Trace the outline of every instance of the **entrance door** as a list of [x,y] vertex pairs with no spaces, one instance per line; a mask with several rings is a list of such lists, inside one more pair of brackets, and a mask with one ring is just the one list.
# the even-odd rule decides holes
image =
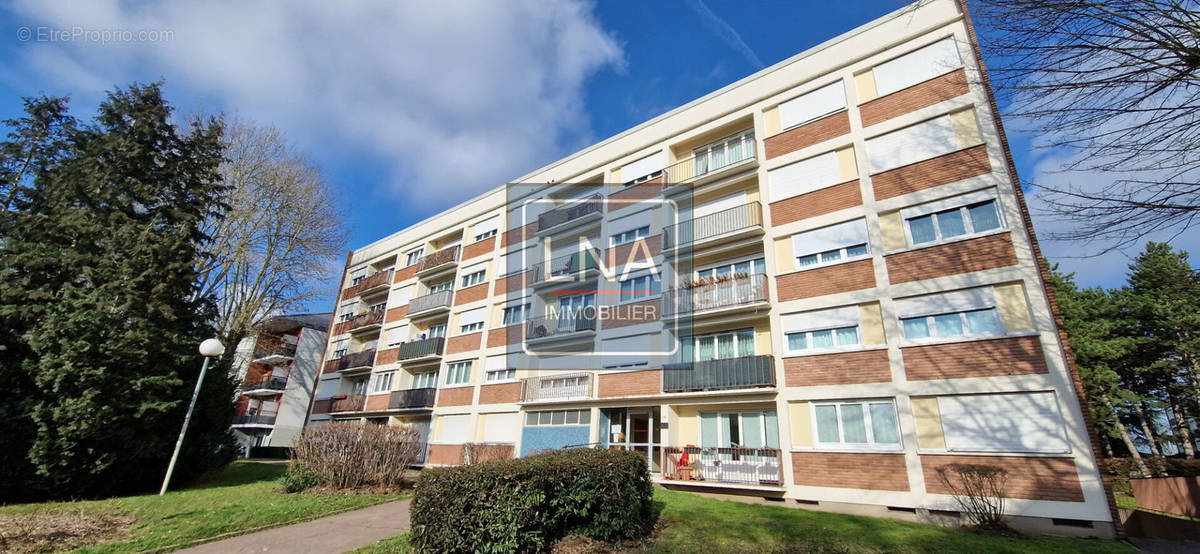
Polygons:
[[420,433],[419,438],[420,449],[417,457],[413,462],[423,464],[426,458],[426,452],[428,448],[428,441],[431,419],[420,419],[414,420],[409,424]]
[[649,469],[653,472],[661,471],[659,458],[661,443],[660,415],[658,406],[649,408],[609,409],[609,448],[635,451],[646,457]]

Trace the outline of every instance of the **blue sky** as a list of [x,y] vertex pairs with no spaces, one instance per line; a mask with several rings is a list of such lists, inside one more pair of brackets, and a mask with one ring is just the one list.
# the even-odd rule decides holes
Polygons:
[[[719,88],[904,5],[895,0],[757,2],[679,0],[592,3],[574,0],[514,0],[510,2],[295,2],[285,5],[189,0],[158,4],[101,0],[85,3],[17,1],[3,6],[5,26],[0,39],[0,118],[18,116],[21,95],[71,95],[77,117],[90,116],[105,91],[135,81],[165,80],[169,100],[182,111],[223,111],[279,128],[322,166],[352,221],[351,248],[372,242],[467,198]],[[1044,244],[1048,256],[1080,274],[1082,284],[1116,286],[1123,280],[1127,259],[1120,253],[1089,259],[1058,258],[1073,246]],[[23,40],[22,28],[71,32],[106,30],[170,32],[170,39],[102,42],[95,36],[53,41]],[[1027,153],[1028,137],[1015,135],[1012,144],[1023,179],[1045,170],[1044,156]]]

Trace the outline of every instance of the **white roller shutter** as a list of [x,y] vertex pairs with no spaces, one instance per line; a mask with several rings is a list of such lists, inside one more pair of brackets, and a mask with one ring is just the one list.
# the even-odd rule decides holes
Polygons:
[[994,290],[991,286],[960,290],[938,294],[900,299],[895,301],[898,316],[903,318],[988,308],[996,306]]
[[474,229],[474,235],[481,235],[490,231],[499,231],[499,216],[494,216],[490,218],[475,224]]
[[486,414],[484,425],[484,442],[493,443],[504,443],[515,444],[521,433],[521,418],[518,412],[510,413],[492,413]]
[[630,182],[665,168],[666,166],[666,159],[664,151],[658,151],[650,155],[626,164],[622,167],[620,175],[623,182]]
[[410,285],[402,288],[392,290],[387,304],[392,307],[400,307],[408,304],[411,299],[414,287]]
[[823,154],[769,171],[768,176],[771,201],[774,202],[824,188],[839,183],[839,177],[837,157],[835,151]]
[[462,326],[478,323],[485,322],[487,307],[469,310],[461,313],[459,320],[459,325]]
[[693,217],[698,218],[741,206],[745,206],[747,202],[747,195],[745,191],[739,191],[739,192],[705,203],[696,206],[693,211]]
[[838,81],[814,90],[779,105],[780,129],[786,129],[844,109],[846,105],[846,96],[843,81]]
[[925,81],[961,67],[962,63],[954,38],[949,37],[874,67],[873,71],[877,94],[883,96]]
[[1065,437],[1064,425],[1054,393],[1050,392],[952,396],[938,397],[938,405],[947,449],[951,451],[1062,453],[1070,452]]
[[785,333],[835,328],[842,327],[857,326],[861,320],[861,311],[858,306],[847,306],[843,307],[782,315],[781,322]]
[[440,416],[440,443],[463,444],[473,441],[474,433],[472,416],[468,414]]
[[409,329],[408,325],[401,325],[387,330],[386,341],[387,347],[394,347],[408,340]]
[[870,172],[874,174],[952,152],[958,149],[953,123],[949,115],[945,115],[867,140],[867,148]]
[[869,242],[866,224],[864,219],[858,219],[814,230],[798,233],[792,237],[794,257],[799,257],[865,243]]

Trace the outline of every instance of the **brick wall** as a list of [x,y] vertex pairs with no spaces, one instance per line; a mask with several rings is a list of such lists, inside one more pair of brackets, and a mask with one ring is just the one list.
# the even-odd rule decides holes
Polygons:
[[963,180],[972,177],[990,173],[992,169],[985,145],[978,145],[886,171],[872,176],[872,184],[877,200],[887,199],[922,190]]
[[461,260],[465,261],[492,252],[495,248],[496,237],[492,237],[467,245],[463,250]]
[[395,322],[404,319],[408,313],[408,305],[406,305],[388,309],[385,315],[385,323]]
[[393,282],[398,283],[415,278],[415,275],[419,264],[414,264],[410,266],[396,270]]
[[334,336],[345,334],[348,333],[349,321],[345,321],[343,322],[339,322],[334,325],[331,334]]
[[365,406],[364,411],[383,411],[387,410],[390,398],[390,394],[378,394],[374,395],[370,395],[366,397]]
[[792,452],[793,480],[796,485],[874,490],[903,491],[910,491],[904,454],[837,453],[817,452]]
[[485,385],[481,386],[478,404],[516,403],[520,400],[521,383],[512,383]]
[[850,181],[775,202],[769,205],[772,225],[777,226],[861,205],[862,201],[860,182],[856,179]]
[[438,390],[436,397],[436,406],[459,406],[472,404],[474,396],[474,386],[460,386],[462,387],[443,388]]
[[398,362],[398,358],[399,348],[390,348],[392,349],[378,350],[376,355],[375,364],[377,366]]
[[505,247],[511,244],[517,244],[536,235],[537,228],[537,224],[535,220],[533,223],[528,223],[522,227],[504,232],[501,237],[500,247]]
[[[1081,486],[1073,459],[1069,457],[974,456],[948,455],[920,455],[927,492],[937,494],[950,494],[952,489],[943,482],[938,469],[951,464],[967,464],[999,467],[1007,470],[1006,497],[1011,498],[1073,502],[1080,502],[1084,500]],[[951,471],[951,482],[958,482]]]
[[[504,277],[496,281],[494,293],[495,296],[503,295],[511,291],[518,293],[524,290],[527,282],[532,280],[532,272],[526,271]],[[506,270],[502,268],[501,271]]]
[[891,283],[895,284],[1004,267],[1012,266],[1018,264],[1010,233],[1002,233],[972,239],[944,244],[887,255],[885,259]]
[[786,383],[788,387],[887,382],[892,380],[891,370],[887,350],[881,349],[784,358],[784,367]]
[[992,376],[1036,374],[1048,373],[1048,369],[1038,336],[1023,336],[998,339],[903,347],[902,352],[906,376],[910,380],[924,380]]
[[603,329],[614,329],[649,322],[658,321],[661,316],[661,298],[654,298],[649,300],[613,306],[608,316],[603,322]]
[[767,160],[788,153],[846,134],[850,132],[850,125],[848,111],[842,111],[763,139]]
[[621,245],[608,249],[604,253],[605,264],[610,268],[633,261],[640,261],[650,259],[644,254],[648,253],[651,258],[661,253],[662,247],[662,234],[647,237],[641,240]]
[[447,338],[445,349],[445,355],[447,356],[459,353],[477,350],[480,348],[482,337],[482,332],[478,332]]
[[462,463],[463,449],[463,445],[452,445],[430,444],[427,456],[427,464],[432,465],[458,465]]
[[661,393],[661,370],[649,370],[615,373],[598,374],[597,397],[602,398],[654,395]]
[[485,299],[488,295],[489,282],[486,282],[459,290],[454,293],[454,305],[457,306]]
[[520,343],[523,339],[524,333],[524,324],[515,324],[503,328],[495,329],[491,329],[488,334],[487,345],[488,348]]
[[876,284],[871,258],[852,262],[776,276],[779,300],[783,301],[820,296],[856,290],[874,288]]
[[871,125],[929,106],[960,96],[969,92],[965,69],[959,69],[870,101],[859,106],[864,127]]

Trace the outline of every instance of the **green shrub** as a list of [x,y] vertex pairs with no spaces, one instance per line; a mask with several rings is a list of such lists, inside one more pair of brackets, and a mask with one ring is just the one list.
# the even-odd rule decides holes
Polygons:
[[283,487],[285,492],[292,493],[300,492],[320,485],[324,482],[324,478],[318,473],[307,468],[300,464],[292,463],[282,477]]
[[654,518],[652,506],[653,489],[644,457],[634,452],[585,449],[553,452],[514,460],[494,461],[476,465],[425,470],[418,481],[411,507],[412,543],[418,550],[444,552],[545,552],[559,539],[570,534],[611,542],[638,537],[650,529]]

